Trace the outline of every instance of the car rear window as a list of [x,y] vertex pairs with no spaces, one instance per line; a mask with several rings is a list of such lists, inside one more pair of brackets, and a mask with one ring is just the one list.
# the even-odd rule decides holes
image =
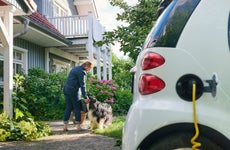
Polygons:
[[201,0],[173,0],[170,5],[166,8],[157,21],[155,25],[150,32],[145,42],[144,47],[144,48],[157,47],[176,47],[178,40],[183,29],[192,13],[200,1]]

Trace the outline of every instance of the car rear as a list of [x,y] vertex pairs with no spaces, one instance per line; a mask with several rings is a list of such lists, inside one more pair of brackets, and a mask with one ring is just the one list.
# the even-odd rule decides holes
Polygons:
[[208,139],[213,143],[224,149],[230,146],[229,140],[230,136],[230,121],[228,117],[230,113],[230,88],[229,73],[230,60],[229,37],[230,31],[229,29],[230,1],[226,0],[222,1],[214,0],[173,0],[170,4],[160,16],[152,30],[150,32],[144,44],[142,52],[139,55],[135,66],[132,71],[134,75],[133,103],[128,113],[124,128],[122,146],[122,150],[147,149],[154,143],[160,139],[172,133],[189,131],[194,132],[193,122],[192,91],[192,83],[196,83],[196,108],[197,118],[201,131],[201,135]]

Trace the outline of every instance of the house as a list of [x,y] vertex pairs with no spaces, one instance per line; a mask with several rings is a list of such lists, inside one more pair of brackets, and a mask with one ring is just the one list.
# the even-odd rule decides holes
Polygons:
[[[100,79],[112,79],[112,59],[110,45],[97,46],[96,42],[102,40],[102,35],[105,30],[98,20],[98,16],[94,0],[47,0],[43,1],[39,0],[21,0],[20,2],[16,0],[0,0],[0,12],[1,18],[0,23],[1,27],[0,34],[0,40],[1,44],[0,49],[0,82],[4,84],[4,110],[10,115],[12,115],[12,104],[13,74],[17,73],[23,70],[26,74],[29,68],[38,67],[47,71],[48,72],[53,73],[65,70],[68,72],[73,67],[80,64],[86,60],[94,61],[96,67],[90,72]],[[10,8],[14,10],[9,10]]]

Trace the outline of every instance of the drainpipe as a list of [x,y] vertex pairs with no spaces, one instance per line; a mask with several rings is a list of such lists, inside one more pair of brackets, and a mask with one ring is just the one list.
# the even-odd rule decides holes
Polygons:
[[29,21],[30,23],[29,19],[25,19],[23,23],[24,23],[24,30],[20,32],[13,35],[13,38],[15,38],[22,35],[26,34],[27,30],[28,32],[29,26]]

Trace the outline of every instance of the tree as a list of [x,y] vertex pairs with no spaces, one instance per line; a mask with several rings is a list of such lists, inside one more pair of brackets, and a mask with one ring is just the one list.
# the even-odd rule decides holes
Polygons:
[[129,6],[124,0],[110,0],[110,4],[115,7],[115,6],[120,7],[121,10],[124,10],[119,14],[118,12],[116,20],[120,21],[125,23],[125,25],[116,26],[118,27],[112,31],[105,32],[104,34],[102,43],[110,43],[114,45],[115,42],[119,42],[121,46],[120,47],[120,51],[122,51],[135,61],[137,57],[140,52],[145,39],[146,38],[154,23],[157,18],[157,9],[159,4],[159,0],[138,0],[138,1],[137,5],[133,6]]
[[116,54],[112,54],[112,56],[113,70],[112,68],[113,79],[117,85],[121,88],[126,89],[131,89],[131,85],[132,75],[130,74],[130,70],[134,65],[133,61],[130,59],[119,59],[114,55]]

